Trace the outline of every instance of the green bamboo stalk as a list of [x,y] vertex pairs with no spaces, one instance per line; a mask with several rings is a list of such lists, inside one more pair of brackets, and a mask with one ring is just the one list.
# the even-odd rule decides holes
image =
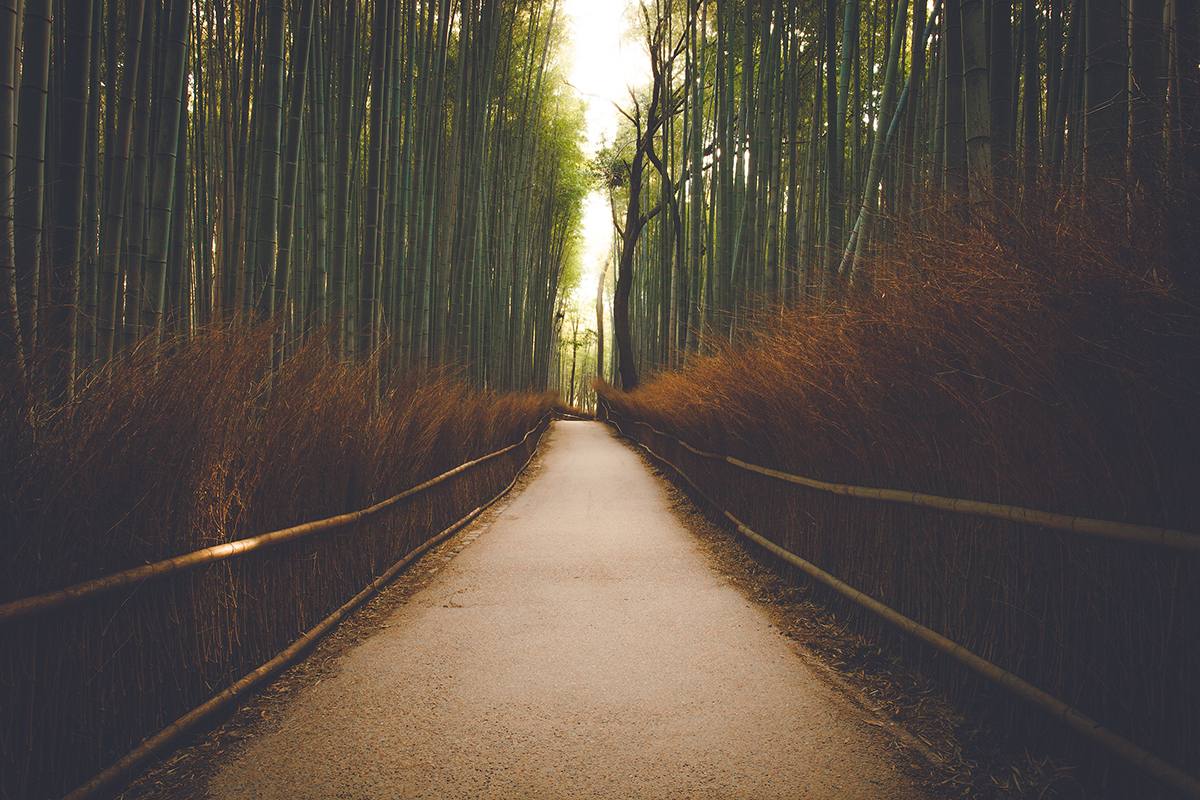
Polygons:
[[[21,392],[26,382],[26,363],[22,349],[20,323],[17,296],[17,272],[14,250],[14,232],[15,108],[16,104],[15,65],[13,57],[0,57],[0,380]],[[14,53],[16,49],[16,31],[19,23],[18,0],[0,0],[0,54]]]
[[37,348],[38,281],[42,266],[43,212],[47,118],[47,93],[50,57],[51,0],[26,0],[23,28],[21,82],[18,100],[18,117],[14,179],[14,239],[16,292],[24,362],[29,365]]
[[989,81],[988,54],[983,0],[961,0],[963,69],[964,73],[964,113],[969,191],[972,202],[983,200],[985,190],[990,187],[992,173],[991,130],[989,100]]
[[167,36],[153,180],[149,213],[148,249],[146,259],[146,312],[142,321],[142,326],[160,341],[164,331],[164,319],[167,259],[171,229],[174,213],[176,165],[179,123],[185,93],[191,12],[189,0],[174,0],[171,7]]
[[331,345],[338,358],[344,354],[346,330],[345,314],[350,299],[347,295],[347,249],[349,244],[351,160],[357,45],[356,28],[357,16],[354,2],[339,2],[334,5],[333,19],[338,22],[337,30],[342,34],[342,46],[339,54],[340,70],[338,83],[339,99],[337,118],[334,205],[330,267],[331,292],[330,313],[334,325]]
[[962,34],[961,25],[961,5],[951,0],[944,5],[943,40],[943,57],[945,62],[944,105],[944,188],[951,197],[962,197],[967,194],[966,143],[964,108]]
[[102,229],[98,308],[99,347],[98,360],[102,363],[109,361],[115,351],[119,301],[120,250],[124,231],[126,195],[130,171],[134,110],[143,28],[145,24],[144,0],[130,0],[126,9],[125,57],[122,66],[116,118],[115,137],[108,141],[105,152],[109,165],[109,179],[106,189],[105,214]]
[[[308,147],[310,156],[305,162],[308,172],[311,222],[310,226],[309,277],[305,319],[311,328],[321,329],[327,326],[329,305],[327,190],[326,81],[319,79],[327,74],[325,70],[325,49],[315,45],[319,38],[310,33],[311,56],[309,65],[312,99],[309,110],[311,132]],[[330,29],[327,18],[321,14],[316,23],[324,32]]]
[[[289,116],[286,143],[284,150],[280,193],[277,250],[274,268],[275,290],[272,311],[286,311],[292,294],[290,268],[293,251],[294,224],[300,153],[309,69],[308,64],[313,48],[311,44],[315,0],[303,0],[298,23],[293,36],[290,69]],[[282,353],[284,342],[278,341],[275,347],[275,353]]]
[[892,107],[899,75],[899,61],[904,42],[904,34],[907,28],[907,0],[899,0],[895,16],[881,101],[879,119],[891,119],[888,135],[876,135],[867,178],[863,192],[863,199],[858,218],[842,257],[839,273],[848,285],[853,283],[858,266],[866,222],[879,206],[879,185],[883,163],[890,136],[903,109],[903,103],[898,104],[894,115]]
[[372,350],[373,322],[377,313],[378,296],[375,287],[380,280],[380,225],[382,210],[382,180],[389,92],[388,55],[389,24],[388,15],[392,3],[376,3],[371,25],[370,108],[367,148],[367,162],[359,285],[358,312],[358,330],[351,332],[359,356],[365,358]]

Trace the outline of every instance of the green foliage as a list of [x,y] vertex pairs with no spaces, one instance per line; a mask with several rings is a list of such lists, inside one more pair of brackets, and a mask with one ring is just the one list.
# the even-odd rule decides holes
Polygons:
[[[509,3],[402,0],[388,4],[312,4],[312,46],[300,54],[303,13],[239,2],[145,3],[97,0],[97,18],[72,17],[69,36],[92,43],[90,65],[84,48],[53,42],[48,109],[10,104],[13,127],[30,138],[20,175],[48,193],[44,203],[30,199],[23,211],[72,208],[80,194],[92,220],[71,248],[102,257],[59,256],[57,267],[30,257],[14,261],[21,270],[0,270],[0,283],[20,290],[0,293],[7,345],[0,350],[3,374],[19,374],[34,390],[63,396],[145,336],[189,335],[215,321],[259,322],[275,308],[282,318],[276,360],[302,346],[311,327],[336,319],[331,345],[340,354],[362,360],[387,340],[386,370],[430,363],[459,365],[477,386],[507,387],[542,382],[553,339],[550,317],[560,280],[579,273],[564,233],[575,228],[587,170],[579,151],[584,112],[564,84],[564,14],[549,0]],[[45,163],[33,146],[42,127],[84,141],[96,180],[60,180],[53,146]],[[188,92],[181,138],[174,134],[179,103],[147,76],[164,76],[171,65],[181,70]],[[10,45],[10,61],[34,57],[42,28],[32,24]],[[51,238],[48,220],[31,224],[21,247]],[[143,28],[163,33],[145,39],[136,60],[133,47]],[[58,293],[33,290],[53,274]],[[162,144],[181,143],[177,161]],[[281,159],[283,142],[297,145]],[[93,67],[100,81],[85,80]]]

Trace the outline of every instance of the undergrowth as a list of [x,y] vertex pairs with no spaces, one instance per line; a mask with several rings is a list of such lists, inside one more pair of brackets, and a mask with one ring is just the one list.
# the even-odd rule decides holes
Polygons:
[[[994,204],[985,223],[965,223],[955,212],[926,209],[863,269],[868,278],[841,298],[764,311],[751,332],[678,371],[661,373],[628,395],[601,383],[597,389],[612,414],[648,423],[696,447],[820,480],[1004,503],[1070,514],[1200,532],[1200,316],[1193,288],[1196,235],[1188,206],[1137,207],[1114,219],[1065,199],[1046,196],[1018,211]],[[1194,555],[820,493],[702,459],[639,426],[633,433],[685,470],[717,503],[780,545],[1067,702],[1193,775],[1200,773],[1200,627],[1200,561]],[[1068,754],[1098,797],[1154,796],[1154,789],[1057,723],[840,601],[830,600],[860,631],[895,648],[949,691],[962,708],[1024,745]]]
[[[0,397],[3,445],[9,454],[0,467],[0,601],[5,602],[218,544],[364,508],[469,461],[519,441],[557,402],[553,394],[496,395],[471,391],[448,374],[428,371],[395,376],[380,385],[378,364],[337,362],[316,341],[273,372],[270,361],[271,330],[205,330],[189,341],[138,350],[93,378],[73,403],[61,408],[31,408],[19,398]],[[147,736],[275,655],[419,544],[492,497],[509,482],[530,451],[519,448],[362,522],[97,598],[89,603],[0,626],[0,798],[61,796],[106,766]]]

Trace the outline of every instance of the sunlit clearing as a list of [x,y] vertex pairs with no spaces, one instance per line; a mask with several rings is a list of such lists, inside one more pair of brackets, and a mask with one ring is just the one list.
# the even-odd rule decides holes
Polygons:
[[628,87],[642,85],[650,81],[648,60],[641,42],[628,38],[626,13],[630,6],[625,0],[567,0],[564,7],[568,16],[575,57],[570,79],[573,86],[589,100],[588,121],[589,148],[594,150],[604,138],[611,140],[615,133],[619,116],[612,103],[626,105],[629,99]]
[[[624,0],[567,0],[564,6],[574,50],[574,61],[569,80],[588,103],[587,120],[588,151],[594,153],[603,141],[613,141],[621,117],[613,104],[625,106],[629,104],[629,88],[644,85],[650,81],[648,59],[642,44],[628,32],[627,13],[632,6]],[[590,193],[585,202],[582,224],[584,273],[580,286],[580,293],[593,297],[604,259],[608,256],[612,235],[612,223],[607,198],[601,191]]]

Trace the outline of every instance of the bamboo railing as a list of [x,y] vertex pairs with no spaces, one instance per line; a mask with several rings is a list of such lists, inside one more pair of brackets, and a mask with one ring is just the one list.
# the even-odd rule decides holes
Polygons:
[[1200,554],[1200,534],[1167,528],[1109,521],[1036,510],[1010,505],[930,495],[912,491],[865,487],[820,481],[764,467],[734,458],[700,450],[643,422],[620,417],[627,422],[644,426],[659,436],[671,439],[699,457],[723,461],[739,468],[810,488],[856,498],[911,505],[968,515],[995,518],[1019,524],[1031,525],[1068,532],[1174,549]]
[[544,416],[535,428],[531,429],[520,442],[461,465],[449,471],[364,509],[263,534],[253,537],[206,548],[179,556],[115,573],[42,594],[9,602],[0,606],[0,625],[33,615],[68,606],[124,587],[140,585],[146,581],[164,577],[324,531],[348,525],[375,514],[452,477],[522,446],[547,421]]
[[[853,602],[1050,714],[1182,798],[1200,800],[1200,781],[1117,734],[1070,705],[887,606],[755,532],[709,498],[681,469],[626,432],[611,418],[618,415],[608,409],[605,420],[657,460],[673,469],[697,494],[730,521],[741,534]],[[644,426],[663,438],[671,440],[700,457],[722,460],[734,466],[808,487],[859,498],[910,504],[958,513],[1001,518],[1009,521],[1196,552],[1200,552],[1200,536],[1185,532],[1053,514],[1016,507],[874,488],[828,483],[780,472],[729,457],[698,450],[674,436],[657,430],[646,423],[621,417],[623,421]]]
[[[510,492],[533,457],[536,443],[528,457],[505,488],[489,501],[411,551],[349,601],[269,661],[251,672],[206,702],[190,711],[150,737],[99,774],[67,795],[63,800],[88,800],[123,782],[144,765],[170,751],[178,740],[211,719],[220,712],[239,702],[283,670],[298,660],[318,641],[430,549],[460,530]],[[535,431],[544,430],[545,417],[519,442],[509,447],[470,462],[361,512],[357,519],[427,488],[473,466],[522,446]]]
[[554,412],[547,412],[518,442],[468,462],[364,509],[203,549],[0,605],[0,625],[45,614],[124,588],[133,589],[151,580],[174,576],[196,568],[358,522],[489,461],[527,445],[528,455],[516,470],[511,482],[491,500],[411,550],[350,600],[264,664],[153,735],[67,796],[73,800],[95,797],[122,782],[149,761],[170,751],[180,738],[248,696],[287,667],[299,660],[312,646],[428,550],[454,534],[511,491],[533,457],[539,440]]

